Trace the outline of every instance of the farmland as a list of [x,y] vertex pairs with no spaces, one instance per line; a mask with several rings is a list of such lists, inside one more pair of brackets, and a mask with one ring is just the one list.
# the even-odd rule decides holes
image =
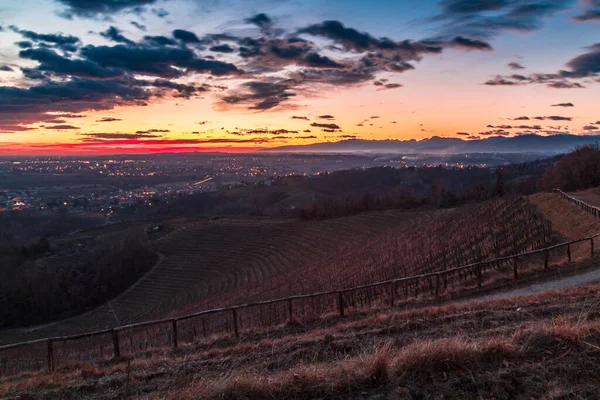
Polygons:
[[[314,292],[331,288],[339,289],[381,280],[437,271],[460,265],[539,247],[552,241],[550,225],[526,200],[516,197],[454,209],[407,212],[394,210],[366,213],[344,218],[306,222],[271,219],[231,218],[166,221],[160,225],[165,234],[155,234],[152,244],[160,256],[154,267],[139,281],[119,296],[86,314],[63,321],[26,329],[2,331],[1,343],[101,329],[173,315],[180,315],[209,308]],[[145,230],[148,226],[134,224],[121,226],[122,230]],[[107,236],[117,227],[106,227]],[[76,236],[84,239],[87,234],[83,232]]]

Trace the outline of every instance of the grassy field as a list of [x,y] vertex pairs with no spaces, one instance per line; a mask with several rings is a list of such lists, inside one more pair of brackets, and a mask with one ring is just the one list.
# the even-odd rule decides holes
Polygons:
[[66,368],[53,374],[30,374],[0,379],[0,395],[9,398],[113,399],[122,398],[161,399],[191,399],[214,398],[230,399],[389,398],[399,399],[432,398],[462,399],[467,398],[532,399],[595,398],[600,380],[600,286],[588,286],[522,298],[455,304],[413,309],[358,314],[345,318],[330,317],[305,325],[299,324],[284,326],[268,333],[247,334],[238,339],[229,338],[209,339],[177,351],[154,351],[129,359]]

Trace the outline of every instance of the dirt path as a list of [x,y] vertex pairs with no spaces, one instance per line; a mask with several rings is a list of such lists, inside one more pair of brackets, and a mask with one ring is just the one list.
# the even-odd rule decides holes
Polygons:
[[576,275],[547,281],[539,283],[534,283],[523,287],[501,291],[493,294],[475,298],[468,299],[462,302],[468,303],[486,300],[519,297],[541,293],[547,291],[564,289],[572,287],[585,285],[600,282],[600,268],[595,270],[590,271]]

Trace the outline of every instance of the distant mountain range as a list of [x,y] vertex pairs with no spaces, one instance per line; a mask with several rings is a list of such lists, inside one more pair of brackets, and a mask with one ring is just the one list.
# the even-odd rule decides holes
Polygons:
[[493,137],[477,140],[465,140],[458,138],[445,138],[437,136],[420,140],[373,140],[353,139],[334,142],[324,142],[305,145],[294,145],[263,149],[262,152],[327,153],[384,153],[388,154],[401,153],[445,154],[470,153],[530,153],[534,152],[558,154],[567,152],[580,145],[600,143],[600,135],[588,135],[584,136],[564,134],[548,136],[529,134],[512,137]]

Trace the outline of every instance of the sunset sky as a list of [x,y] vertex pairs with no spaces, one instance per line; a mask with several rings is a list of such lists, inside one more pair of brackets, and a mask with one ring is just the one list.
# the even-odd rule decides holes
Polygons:
[[168,151],[245,151],[268,147],[349,139],[420,139],[435,136],[469,139],[526,134],[595,134],[600,131],[600,0],[421,0],[85,0],[1,0],[0,5],[0,154],[55,154],[138,153]]

